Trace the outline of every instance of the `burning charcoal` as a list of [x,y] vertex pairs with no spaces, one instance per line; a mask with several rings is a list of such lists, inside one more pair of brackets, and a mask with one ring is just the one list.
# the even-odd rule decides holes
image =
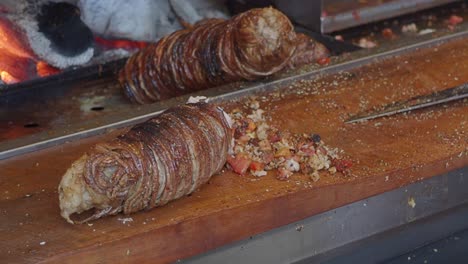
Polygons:
[[0,17],[0,36],[8,36],[8,38],[0,38],[0,79],[3,83],[10,84],[18,82],[27,79],[29,75],[34,74],[33,70],[30,66],[31,60],[35,57],[32,51],[26,43],[26,38],[21,33],[18,27],[17,27],[7,19]]

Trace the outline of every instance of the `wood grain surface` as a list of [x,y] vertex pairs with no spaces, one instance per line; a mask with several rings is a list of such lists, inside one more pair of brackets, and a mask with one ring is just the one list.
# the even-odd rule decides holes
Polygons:
[[[213,177],[210,182],[191,195],[162,207],[128,216],[120,215],[104,218],[85,225],[69,225],[59,214],[57,187],[63,174],[73,161],[83,154],[93,144],[122,132],[116,131],[107,135],[90,138],[6,160],[0,162],[0,263],[34,263],[43,261],[53,263],[103,263],[134,262],[142,263],[171,262],[197,254],[355,201],[468,165],[467,137],[468,103],[461,101],[397,116],[355,124],[344,124],[343,121],[353,114],[372,107],[468,82],[468,43],[466,38],[456,41],[359,68],[349,72],[314,80],[302,80],[277,92],[258,96],[274,124],[292,132],[319,133],[327,145],[343,149],[346,155],[355,162],[350,176],[323,174],[318,182],[313,182],[305,176],[296,174],[285,182],[276,180],[272,173],[262,178],[241,176],[225,171]],[[228,109],[241,103],[228,103]]]

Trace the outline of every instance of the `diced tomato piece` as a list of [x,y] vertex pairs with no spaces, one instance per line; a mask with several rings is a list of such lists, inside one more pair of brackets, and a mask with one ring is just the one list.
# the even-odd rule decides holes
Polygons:
[[227,158],[227,162],[234,172],[241,175],[244,175],[249,167],[252,161],[247,157],[246,156],[241,154],[236,154],[238,155],[234,156],[229,155]]
[[318,64],[323,65],[328,65],[330,62],[331,61],[329,57],[325,57],[323,58],[319,58],[317,61]]
[[335,159],[332,164],[335,166],[337,171],[342,173],[346,171],[348,169],[353,165],[351,160],[339,159]]
[[263,163],[255,161],[252,161],[249,166],[250,170],[255,171],[259,171],[264,170],[265,165]]
[[459,16],[455,15],[451,15],[448,21],[449,24],[453,26],[457,25],[463,22],[463,18]]
[[395,38],[395,34],[393,32],[391,28],[386,28],[382,30],[382,34],[384,38],[388,39],[392,39]]

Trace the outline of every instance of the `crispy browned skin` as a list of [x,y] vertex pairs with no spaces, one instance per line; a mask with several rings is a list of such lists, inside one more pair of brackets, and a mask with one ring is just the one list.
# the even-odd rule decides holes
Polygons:
[[162,39],[157,43],[151,45],[130,57],[119,75],[119,80],[129,98],[133,101],[141,104],[153,102],[196,91],[232,82],[244,80],[252,80],[275,73],[284,68],[296,49],[296,34],[290,21],[285,15],[273,8],[253,9],[238,15],[227,21],[220,19],[209,19],[198,23],[190,28],[178,31]]
[[[83,222],[104,216],[122,212],[126,214],[163,205],[182,196],[192,192],[201,185],[207,182],[212,175],[221,170],[224,165],[232,139],[232,131],[224,112],[219,107],[202,103],[181,106],[170,109],[157,117],[134,127],[125,134],[109,142],[97,144],[92,151],[76,161],[63,177],[59,190],[62,216],[72,223]],[[93,215],[81,221],[71,221],[70,215],[95,208]]]
[[330,56],[328,49],[322,44],[316,41],[310,37],[306,35],[301,33],[297,33],[296,43],[297,45],[294,55],[291,58],[286,68],[296,68],[300,66],[317,62],[318,60],[326,58]]

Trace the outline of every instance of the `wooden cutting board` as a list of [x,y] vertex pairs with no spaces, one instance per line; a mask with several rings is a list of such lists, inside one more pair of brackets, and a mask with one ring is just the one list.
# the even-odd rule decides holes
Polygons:
[[144,262],[170,262],[197,254],[355,201],[468,165],[467,137],[468,102],[459,102],[360,124],[344,124],[343,121],[351,115],[368,108],[468,82],[468,43],[467,38],[359,68],[350,72],[314,80],[301,80],[282,91],[268,94],[262,104],[274,124],[292,132],[319,133],[328,146],[341,148],[354,162],[350,176],[323,174],[317,183],[302,175],[295,175],[288,181],[277,181],[272,173],[262,178],[239,176],[227,171],[213,177],[210,182],[191,195],[162,207],[128,216],[120,215],[104,218],[85,225],[70,225],[59,216],[57,187],[62,175],[71,163],[85,152],[93,144],[116,135],[122,131],[70,143],[38,152],[0,161],[0,258],[3,263],[29,263],[43,261],[54,263],[74,262],[79,263],[110,263],[125,261]]

